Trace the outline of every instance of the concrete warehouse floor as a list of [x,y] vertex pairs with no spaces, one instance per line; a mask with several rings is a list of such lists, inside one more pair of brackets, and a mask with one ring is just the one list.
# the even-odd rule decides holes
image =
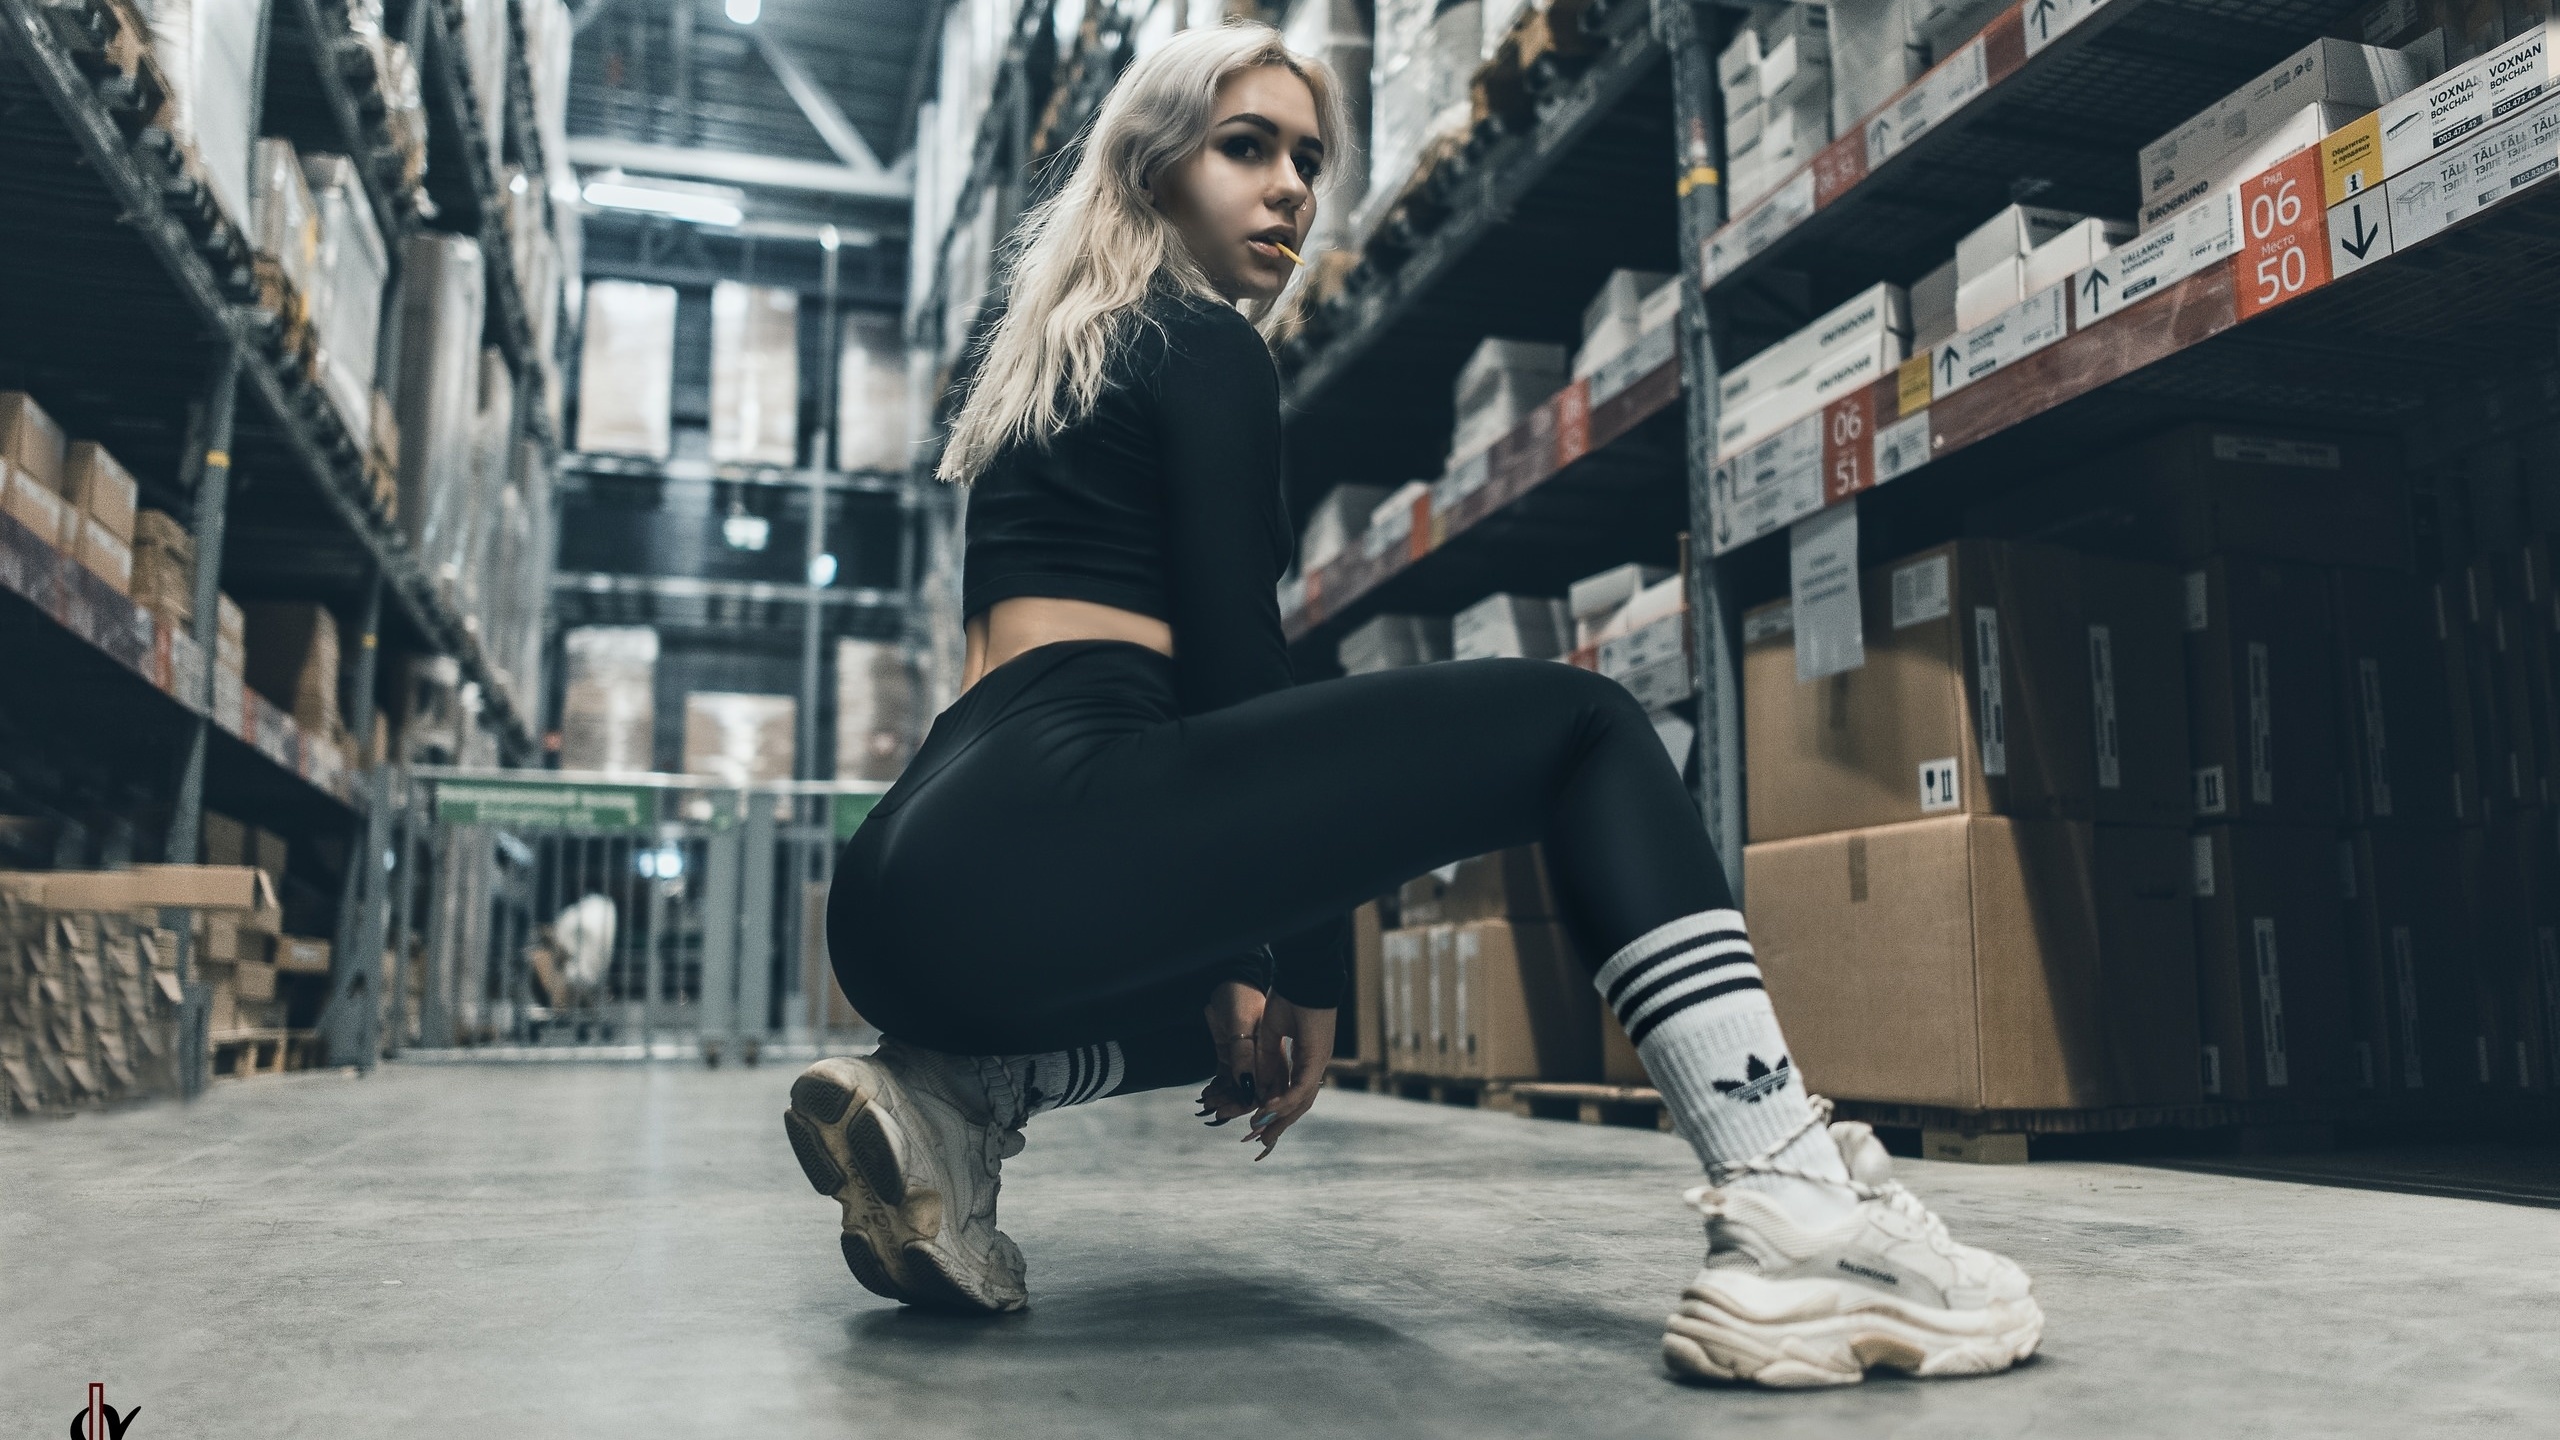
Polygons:
[[796,1067],[391,1065],[369,1079],[322,1074],[223,1085],[200,1102],[0,1128],[0,1430],[55,1435],[97,1379],[144,1436],[1190,1436],[2352,1436],[2550,1433],[2560,1409],[2560,1215],[2542,1208],[2098,1163],[1979,1168],[1905,1161],[1906,1178],[1965,1236],[2006,1249],[2034,1273],[2051,1320],[2044,1357],[2010,1377],[1795,1394],[1681,1387],[1659,1367],[1657,1325],[1699,1257],[1699,1228],[1676,1197],[1694,1169],[1677,1139],[1333,1092],[1269,1162],[1192,1120],[1177,1093],[1125,1099],[1041,1118],[1007,1176],[1005,1223],[1032,1260],[1033,1309],[992,1323],[907,1314],[855,1287],[837,1255],[835,1210],[801,1180],[778,1123]]

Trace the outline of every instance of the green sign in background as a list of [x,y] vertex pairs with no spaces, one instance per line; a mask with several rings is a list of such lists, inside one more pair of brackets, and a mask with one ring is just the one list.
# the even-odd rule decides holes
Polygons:
[[435,814],[445,824],[486,824],[521,828],[608,832],[642,831],[655,821],[654,793],[645,787],[485,780],[441,780],[435,783]]
[[841,794],[834,797],[833,810],[833,831],[835,839],[840,842],[852,836],[872,810],[884,796],[877,793]]

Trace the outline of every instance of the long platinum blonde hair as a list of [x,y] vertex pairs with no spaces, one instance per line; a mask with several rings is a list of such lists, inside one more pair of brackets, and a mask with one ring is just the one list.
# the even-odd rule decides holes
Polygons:
[[[1275,29],[1259,22],[1233,22],[1184,32],[1133,64],[1111,90],[1083,142],[1072,172],[1060,191],[1025,214],[1008,249],[1009,304],[990,337],[936,472],[942,481],[974,481],[1000,452],[1017,441],[1041,442],[1090,412],[1099,397],[1112,347],[1125,341],[1124,318],[1140,304],[1159,273],[1189,293],[1225,304],[1169,220],[1151,205],[1146,186],[1156,174],[1205,145],[1217,90],[1231,76],[1254,67],[1280,66],[1302,78],[1312,94],[1327,160],[1315,187],[1321,197],[1341,170],[1347,125],[1336,80],[1323,60],[1292,52]],[[1244,312],[1259,326],[1273,302],[1252,302]]]

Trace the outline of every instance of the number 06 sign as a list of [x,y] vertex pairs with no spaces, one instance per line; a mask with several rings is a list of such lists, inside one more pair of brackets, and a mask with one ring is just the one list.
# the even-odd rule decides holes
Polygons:
[[2329,283],[2331,275],[2319,149],[2315,146],[2244,182],[2238,192],[2242,243],[2236,258],[2236,317],[2243,321]]

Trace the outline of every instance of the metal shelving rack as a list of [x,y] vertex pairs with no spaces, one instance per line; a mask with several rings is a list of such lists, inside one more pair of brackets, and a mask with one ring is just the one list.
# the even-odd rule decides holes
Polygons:
[[[531,723],[460,617],[438,593],[396,525],[375,509],[361,451],[315,385],[280,355],[275,320],[256,308],[245,240],[208,206],[165,135],[148,128],[158,100],[108,49],[133,12],[100,0],[0,0],[0,217],[0,245],[19,281],[6,291],[7,328],[44,342],[20,349],[5,383],[38,389],[74,432],[104,437],[142,480],[145,500],[194,518],[199,589],[191,635],[158,635],[145,613],[21,531],[10,533],[0,627],[18,661],[62,677],[71,694],[54,718],[74,745],[116,744],[127,767],[133,754],[183,754],[164,856],[182,862],[196,858],[198,816],[209,802],[298,833],[359,831],[351,853],[368,855],[381,776],[339,774],[265,702],[248,696],[236,721],[223,715],[213,676],[215,585],[234,582],[248,595],[320,599],[361,619],[348,635],[352,734],[369,735],[378,644],[453,656],[483,697],[481,717],[511,756],[534,750]],[[380,101],[342,10],[328,0],[275,0],[263,44],[262,99],[317,108],[330,145],[354,157],[394,266],[417,218],[382,185]],[[517,426],[553,454],[527,312],[485,148],[468,164],[502,345],[517,373]],[[330,1018],[333,1042],[369,1060],[369,974],[350,957],[380,953],[370,866],[345,867]],[[478,124],[446,29],[426,48],[431,118],[472,140]],[[509,97],[516,152],[539,159],[527,95]],[[417,0],[410,17],[422,27],[441,19],[441,0]],[[201,986],[190,989],[196,1030],[203,1016]]]

